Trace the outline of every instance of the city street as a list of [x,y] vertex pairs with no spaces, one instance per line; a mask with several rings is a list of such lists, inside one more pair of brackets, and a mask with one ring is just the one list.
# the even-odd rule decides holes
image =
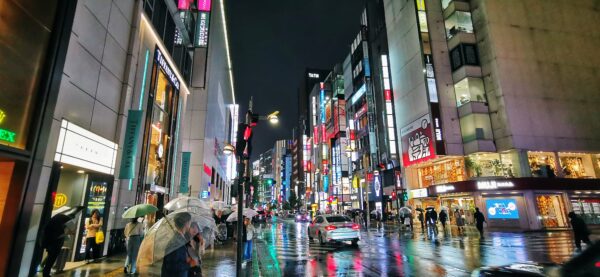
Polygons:
[[362,232],[362,237],[358,247],[342,244],[329,244],[322,246],[316,241],[309,241],[306,231],[307,223],[279,222],[264,227],[255,244],[260,272],[266,276],[378,276],[468,276],[473,269],[486,265],[501,265],[520,261],[555,262],[563,262],[573,256],[574,246],[570,232],[541,233],[490,233],[484,240],[480,240],[474,228],[465,236],[457,236],[455,230],[440,234],[434,239],[419,231],[415,233],[405,231],[398,234],[397,227],[389,227],[383,231],[372,228],[368,233]]

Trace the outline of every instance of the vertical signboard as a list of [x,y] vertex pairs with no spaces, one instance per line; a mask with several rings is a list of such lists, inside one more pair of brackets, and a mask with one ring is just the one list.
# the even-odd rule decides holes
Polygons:
[[434,141],[431,120],[428,113],[407,126],[401,129],[402,159],[404,167],[431,159],[435,157],[434,146]]
[[189,191],[189,174],[190,164],[191,152],[182,152],[182,162],[181,166],[180,185],[180,193],[188,193]]
[[139,137],[140,132],[141,128],[143,111],[139,110],[129,110],[127,119],[127,123],[125,132],[125,136],[122,155],[121,159],[119,175],[119,179],[133,179],[135,175],[135,165],[137,153]]
[[208,12],[199,12],[198,15],[196,23],[197,23],[196,30],[196,36],[194,42],[194,46],[197,47],[207,47],[208,45],[208,34],[210,18],[210,13]]
[[211,10],[211,6],[212,2],[211,0],[198,0],[197,3],[197,7],[199,11],[205,11],[209,12]]

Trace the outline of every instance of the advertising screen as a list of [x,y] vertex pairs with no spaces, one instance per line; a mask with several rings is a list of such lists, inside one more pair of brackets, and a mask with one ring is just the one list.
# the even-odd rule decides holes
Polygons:
[[487,199],[486,204],[487,214],[489,219],[518,219],[519,215],[515,199]]
[[434,147],[434,143],[431,120],[428,114],[401,129],[402,158],[404,167],[431,159],[435,157]]

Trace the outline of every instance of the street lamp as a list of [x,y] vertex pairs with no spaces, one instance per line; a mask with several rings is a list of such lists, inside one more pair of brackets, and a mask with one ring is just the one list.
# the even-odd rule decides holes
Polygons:
[[227,156],[228,156],[234,153],[235,151],[235,147],[232,145],[228,143],[226,143],[223,149],[223,153]]
[[232,146],[226,145],[224,149],[231,153],[236,153],[238,164],[238,200],[237,202],[238,208],[237,241],[236,276],[241,276],[242,268],[242,260],[243,244],[242,239],[243,233],[242,225],[244,196],[245,192],[244,187],[244,183],[248,184],[250,177],[248,176],[250,163],[249,162],[251,139],[252,129],[259,120],[267,120],[272,124],[277,124],[279,120],[278,115],[280,111],[276,111],[266,116],[261,116],[252,112],[253,104],[252,97],[250,97],[248,109],[245,118],[244,123],[239,125],[244,126],[244,129],[238,129],[238,137],[243,138],[243,141],[238,141],[241,145],[245,145],[245,149],[243,151]]

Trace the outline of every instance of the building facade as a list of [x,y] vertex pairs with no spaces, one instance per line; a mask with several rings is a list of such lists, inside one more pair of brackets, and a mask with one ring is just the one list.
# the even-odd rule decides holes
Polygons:
[[[569,228],[567,213],[571,211],[581,214],[588,223],[597,224],[596,216],[600,211],[595,204],[600,187],[596,186],[600,167],[597,162],[600,134],[586,119],[597,117],[597,110],[590,108],[598,104],[593,96],[600,85],[594,75],[600,65],[599,55],[593,51],[594,39],[576,30],[576,26],[593,26],[599,23],[590,2],[570,8],[567,14],[547,22],[539,14],[557,14],[567,2],[526,1],[513,6],[501,1],[452,1],[444,0],[386,1],[384,6],[389,45],[389,55],[397,133],[401,146],[403,180],[408,189],[413,207],[432,207],[463,210],[469,223],[473,221],[472,214],[476,206],[485,212],[490,228],[524,230],[555,229]],[[558,54],[571,48],[588,49],[567,56]],[[562,37],[560,43],[551,43],[556,36]],[[586,99],[581,105],[576,99]]]
[[[35,274],[43,252],[39,243],[45,225],[52,216],[73,206],[84,206],[84,210],[76,216],[76,232],[64,244],[69,248],[68,263],[84,260],[85,238],[84,223],[94,209],[99,211],[106,237],[102,253],[106,255],[124,250],[124,246],[116,242],[126,222],[120,216],[127,208],[139,203],[151,203],[161,208],[166,202],[189,190],[191,182],[189,167],[190,158],[201,157],[184,139],[200,115],[188,107],[201,106],[201,102],[212,102],[211,115],[219,117],[199,120],[234,121],[229,104],[233,103],[233,89],[225,37],[223,1],[212,1],[212,5],[199,7],[195,1],[185,8],[172,1],[46,1],[43,8],[9,0],[2,2],[12,16],[2,34],[13,37],[2,41],[26,45],[5,45],[1,49],[3,57],[9,57],[27,72],[39,72],[26,78],[16,70],[14,79],[22,84],[11,87],[0,98],[0,152],[2,188],[0,195],[0,226],[10,242],[0,246],[0,276],[29,276]],[[227,164],[216,153],[217,159],[204,158],[218,173],[216,194],[224,194],[222,189],[227,182]],[[228,140],[227,124],[219,124],[220,128],[207,130],[211,145]],[[206,77],[207,97],[191,98],[198,95],[199,80]],[[210,29],[205,25],[206,13],[214,15]],[[14,100],[23,98],[19,112],[13,110]],[[150,215],[146,220],[152,224],[161,215]],[[20,24],[17,18],[31,17],[27,24]],[[212,53],[208,42],[216,44]],[[206,68],[206,76],[198,68]],[[29,34],[36,29],[35,38]]]

